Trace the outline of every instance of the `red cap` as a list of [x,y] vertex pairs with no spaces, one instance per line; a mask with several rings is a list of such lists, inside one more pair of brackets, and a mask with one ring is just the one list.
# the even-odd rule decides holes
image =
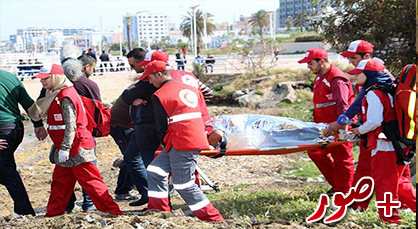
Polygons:
[[359,62],[358,66],[354,69],[347,72],[348,74],[353,75],[361,73],[364,71],[376,71],[383,72],[385,69],[385,67],[380,61],[372,59],[367,59]]
[[159,50],[154,50],[156,51],[151,51],[146,53],[145,58],[145,59],[138,64],[143,67],[144,67],[149,63],[152,61],[163,61],[167,62],[169,59],[169,54],[166,53]]
[[328,52],[323,49],[319,48],[316,48],[308,50],[307,51],[304,58],[303,59],[298,61],[298,63],[307,63],[314,59],[327,59],[328,57]]
[[358,53],[371,53],[373,52],[373,48],[374,46],[370,43],[366,41],[362,40],[357,40],[352,42],[351,42],[347,51],[344,51],[341,55],[346,58],[351,57]]
[[64,75],[64,71],[62,67],[60,65],[56,64],[45,64],[40,70],[39,74],[34,75],[33,77],[37,78],[42,79],[46,78],[54,74],[57,75]]
[[148,80],[148,75],[151,74],[158,72],[163,72],[161,71],[169,70],[170,68],[170,66],[166,63],[168,62],[160,61],[153,61],[146,65],[145,70],[143,74],[139,79],[140,80]]

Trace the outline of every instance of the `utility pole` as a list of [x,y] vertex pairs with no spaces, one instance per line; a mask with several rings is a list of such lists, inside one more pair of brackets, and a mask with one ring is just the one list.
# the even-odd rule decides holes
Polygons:
[[120,56],[124,55],[122,53],[122,46],[121,33],[122,33],[121,30],[121,25],[118,25],[119,31],[118,29],[119,36],[120,50]]
[[200,5],[196,5],[190,8],[193,10],[193,32],[194,48],[194,55],[197,56],[197,47],[198,43],[197,36],[197,29],[196,25],[197,27],[196,16],[196,8]]
[[208,49],[207,44],[207,21],[206,23],[207,18],[207,14],[205,8],[204,11],[204,42],[205,50],[207,50]]

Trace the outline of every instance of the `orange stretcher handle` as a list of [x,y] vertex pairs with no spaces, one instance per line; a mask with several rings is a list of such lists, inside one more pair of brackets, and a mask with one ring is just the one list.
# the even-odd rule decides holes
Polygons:
[[[287,154],[309,150],[313,150],[327,147],[331,147],[338,146],[344,144],[349,143],[349,141],[339,141],[335,142],[326,143],[328,142],[320,143],[313,145],[308,145],[290,146],[286,147],[268,148],[264,148],[233,150],[226,150],[225,156],[234,156],[257,155],[274,155]],[[220,152],[220,150],[202,150],[200,155],[207,156],[217,156]],[[156,154],[160,154],[160,151],[157,151]]]

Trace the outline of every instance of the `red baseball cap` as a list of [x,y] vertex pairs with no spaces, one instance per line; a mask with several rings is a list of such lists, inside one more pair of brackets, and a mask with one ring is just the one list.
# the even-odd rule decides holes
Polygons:
[[328,57],[328,52],[323,49],[319,48],[316,48],[308,50],[307,51],[304,58],[303,59],[298,61],[298,63],[307,63],[314,59],[327,59]]
[[37,78],[42,79],[46,78],[54,74],[57,75],[65,75],[64,72],[63,68],[60,65],[56,64],[45,64],[40,70],[39,74],[34,75],[33,77]]
[[385,69],[385,67],[380,61],[372,59],[369,59],[365,60],[361,60],[356,68],[347,72],[348,74],[353,75],[361,73],[364,71],[376,71],[383,72]]
[[148,80],[148,75],[151,74],[158,72],[163,72],[161,71],[169,70],[170,68],[170,66],[166,63],[168,62],[160,61],[153,61],[149,63],[148,63],[145,68],[144,72],[140,78],[138,79],[141,80]]
[[341,55],[346,58],[351,57],[358,53],[371,53],[373,52],[373,48],[374,46],[370,43],[366,41],[362,40],[357,40],[352,42],[351,42],[347,51],[344,51]]
[[156,51],[151,51],[146,53],[145,58],[145,59],[138,64],[143,67],[144,67],[149,63],[152,61],[163,61],[167,62],[169,59],[169,54],[166,53],[159,50],[154,50]]

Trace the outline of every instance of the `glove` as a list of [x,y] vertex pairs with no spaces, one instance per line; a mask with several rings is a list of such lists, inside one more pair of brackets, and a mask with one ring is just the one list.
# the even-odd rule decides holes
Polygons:
[[351,123],[350,119],[345,114],[341,114],[338,119],[337,122],[338,124],[343,125],[350,125]]
[[62,163],[67,161],[69,158],[69,151],[59,150],[58,157],[58,161]]

